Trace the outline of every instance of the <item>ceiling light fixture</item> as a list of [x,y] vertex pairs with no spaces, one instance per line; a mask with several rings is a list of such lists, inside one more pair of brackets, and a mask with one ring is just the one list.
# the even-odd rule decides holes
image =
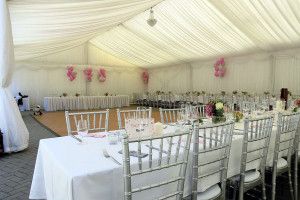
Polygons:
[[148,25],[152,27],[157,23],[157,21],[154,17],[154,10],[153,12],[152,8],[151,6],[149,18],[147,21]]

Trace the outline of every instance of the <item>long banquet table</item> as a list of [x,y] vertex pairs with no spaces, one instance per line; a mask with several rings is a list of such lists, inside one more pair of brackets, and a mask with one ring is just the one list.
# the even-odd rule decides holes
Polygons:
[[129,106],[130,100],[128,95],[119,95],[115,96],[90,96],[68,97],[44,97],[44,107],[45,111],[71,110],[78,110],[99,109],[109,108],[122,107]]
[[[107,138],[94,138],[88,137],[84,138],[86,144],[80,144],[73,138],[67,136],[58,138],[44,139],[40,141],[30,194],[30,199],[67,200],[88,200],[104,199],[111,200],[122,199],[123,195],[123,185],[122,166],[116,164],[102,155],[102,150],[105,148],[122,164],[122,157],[117,152],[122,149],[121,143],[114,145],[108,145]],[[235,123],[235,134],[232,141],[228,170],[228,177],[232,177],[240,173],[240,169],[242,146],[242,135],[240,130],[244,127],[242,123]],[[219,175],[213,175],[203,180],[198,186],[198,191],[203,191],[215,184],[219,182]],[[186,178],[184,196],[191,194],[191,180],[192,176],[191,167],[192,153],[190,153]],[[267,165],[271,166],[272,162],[275,142],[276,131],[276,127],[273,127],[268,154]],[[258,168],[258,162],[254,161],[247,166],[248,170]],[[173,127],[169,126],[163,133],[175,131]],[[160,174],[152,175],[151,179],[159,178]],[[211,167],[204,170],[215,170]],[[141,181],[148,181],[149,177]],[[210,159],[204,157],[202,159]]]

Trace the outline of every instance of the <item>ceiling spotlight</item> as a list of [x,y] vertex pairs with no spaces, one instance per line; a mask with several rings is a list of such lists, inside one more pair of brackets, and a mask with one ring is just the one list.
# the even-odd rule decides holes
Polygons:
[[150,12],[149,19],[147,21],[148,25],[152,27],[157,23],[157,21],[154,17],[154,12],[151,7]]

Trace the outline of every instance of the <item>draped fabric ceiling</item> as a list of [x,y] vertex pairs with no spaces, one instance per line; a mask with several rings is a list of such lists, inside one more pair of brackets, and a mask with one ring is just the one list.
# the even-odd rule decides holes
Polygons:
[[[9,6],[12,23],[16,60],[24,60],[72,48],[88,41],[102,50],[125,61],[141,67],[154,67],[189,62],[195,60],[205,60],[220,56],[229,56],[262,51],[272,51],[278,49],[296,47],[300,46],[300,11],[300,0],[294,0],[191,0],[103,0],[99,1],[69,0],[54,0],[50,1],[42,0],[9,0]],[[148,9],[153,6],[154,14],[158,22],[153,28],[146,23],[149,15]]]

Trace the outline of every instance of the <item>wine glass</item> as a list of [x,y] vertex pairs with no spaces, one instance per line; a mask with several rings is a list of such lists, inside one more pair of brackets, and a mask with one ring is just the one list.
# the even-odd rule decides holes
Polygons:
[[88,128],[87,121],[85,120],[79,120],[77,124],[77,132],[79,136],[83,136],[82,137],[87,135],[88,133]]

